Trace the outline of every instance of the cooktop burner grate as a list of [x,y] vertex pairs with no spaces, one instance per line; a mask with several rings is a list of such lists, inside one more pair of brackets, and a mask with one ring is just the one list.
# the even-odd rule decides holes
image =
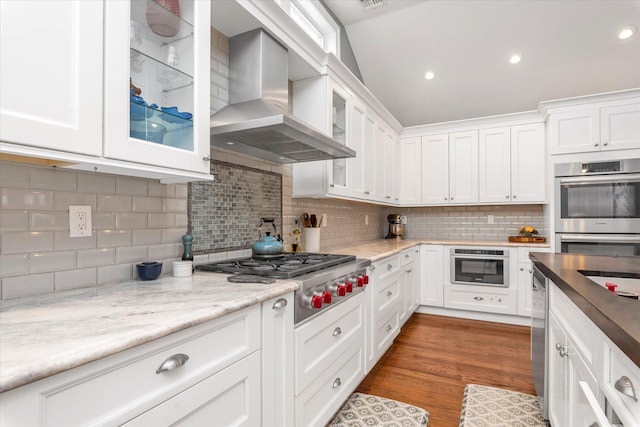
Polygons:
[[241,258],[197,265],[195,268],[201,271],[206,271],[237,274],[251,274],[283,279],[288,279],[332,267],[341,264],[355,260],[355,256],[351,255],[323,254],[311,253],[284,253],[281,257],[269,259]]

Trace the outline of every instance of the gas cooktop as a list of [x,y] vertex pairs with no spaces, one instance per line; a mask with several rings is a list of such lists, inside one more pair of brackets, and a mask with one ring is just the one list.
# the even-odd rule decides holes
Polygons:
[[225,273],[238,274],[250,274],[282,279],[289,279],[328,268],[355,260],[355,256],[351,255],[324,254],[312,253],[285,253],[280,256],[268,259],[259,259],[248,257],[197,265],[195,270]]

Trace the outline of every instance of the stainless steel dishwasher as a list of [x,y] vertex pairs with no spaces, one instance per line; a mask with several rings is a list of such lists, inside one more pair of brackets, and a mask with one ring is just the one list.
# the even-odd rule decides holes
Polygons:
[[534,265],[532,277],[532,304],[531,327],[531,357],[532,375],[534,384],[544,419],[548,419],[548,362],[547,357],[548,329],[548,295],[547,288],[548,280]]

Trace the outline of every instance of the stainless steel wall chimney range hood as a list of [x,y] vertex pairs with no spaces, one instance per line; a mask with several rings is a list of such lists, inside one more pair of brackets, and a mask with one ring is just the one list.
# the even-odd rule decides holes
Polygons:
[[288,113],[288,50],[260,28],[230,38],[229,45],[230,104],[212,116],[210,132],[212,145],[242,153],[276,163],[289,163],[355,157],[355,151],[341,144]]

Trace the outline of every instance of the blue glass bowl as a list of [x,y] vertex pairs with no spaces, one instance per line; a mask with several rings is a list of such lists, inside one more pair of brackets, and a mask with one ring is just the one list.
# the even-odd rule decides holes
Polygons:
[[141,280],[153,280],[157,279],[160,275],[162,270],[162,262],[141,262],[143,263],[136,264],[138,275]]

